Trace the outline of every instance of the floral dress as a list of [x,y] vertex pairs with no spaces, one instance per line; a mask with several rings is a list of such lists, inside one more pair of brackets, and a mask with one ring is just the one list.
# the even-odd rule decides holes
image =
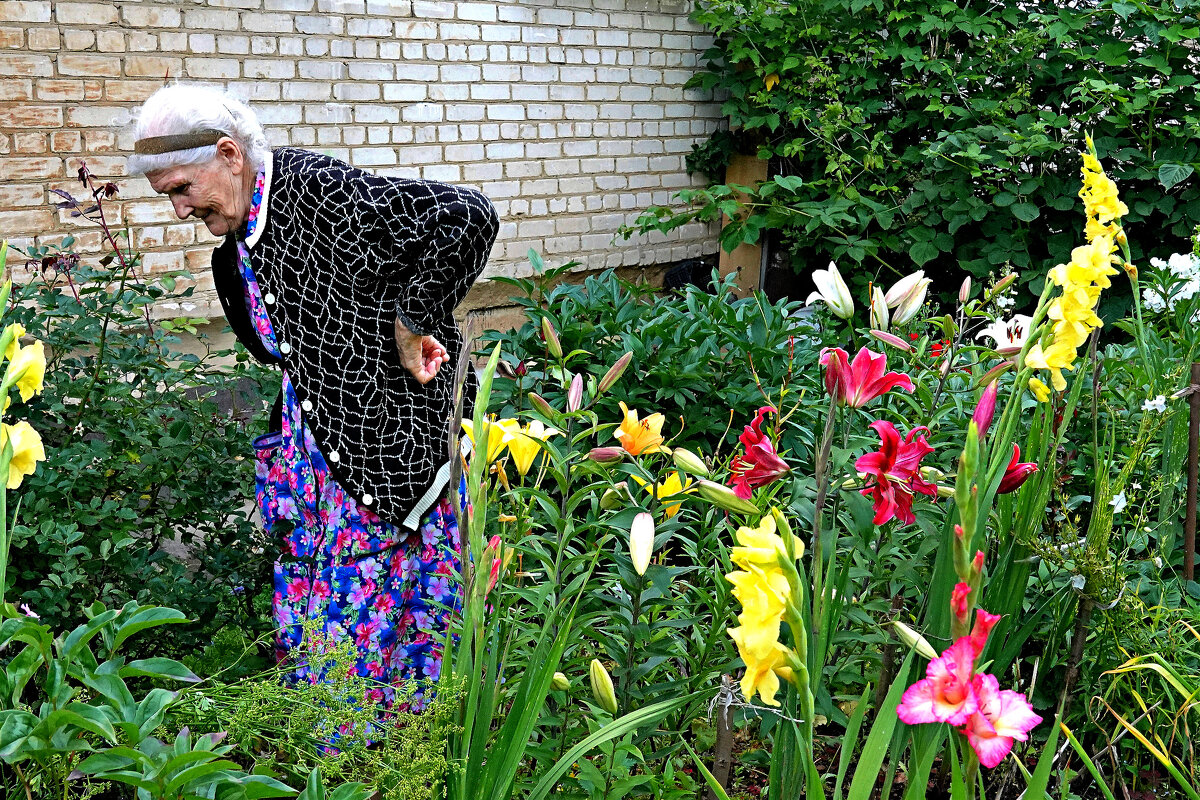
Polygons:
[[[449,615],[459,608],[455,577],[459,564],[459,532],[451,501],[444,498],[426,514],[415,532],[382,520],[343,489],[333,477],[314,440],[286,369],[282,370],[281,430],[255,439],[256,499],[265,530],[285,537],[281,555],[274,567],[274,618],[279,627],[275,642],[277,660],[294,664],[287,681],[319,682],[294,650],[301,644],[304,622],[311,621],[324,640],[336,645],[351,637],[357,650],[356,673],[375,682],[363,701],[391,709],[397,685],[419,682],[408,708],[419,711],[426,703],[425,688],[439,677],[444,637]],[[265,348],[278,357],[279,349],[244,241],[256,227],[264,180],[262,172],[257,180],[245,237],[237,242],[247,308]],[[465,482],[460,482],[457,501],[466,508]]]

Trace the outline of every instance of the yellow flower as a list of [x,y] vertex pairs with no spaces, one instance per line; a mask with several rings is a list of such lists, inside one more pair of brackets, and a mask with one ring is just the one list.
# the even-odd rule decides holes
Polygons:
[[27,402],[37,393],[42,392],[46,365],[44,347],[42,341],[35,341],[31,345],[19,348],[14,357],[11,358],[8,374],[17,376],[16,384],[23,402]]
[[779,75],[772,73],[764,77],[764,84],[767,91],[771,91],[779,82]]
[[33,474],[37,462],[45,460],[45,452],[39,433],[26,421],[20,421],[13,425],[0,424],[0,453],[11,440],[12,448],[12,456],[9,466],[6,488],[11,489],[19,488],[24,476]]
[[750,571],[735,571],[726,575],[726,580],[734,586],[733,594],[742,606],[742,613],[738,617],[744,626],[769,628],[768,641],[776,641],[790,590],[786,577],[778,570],[770,572],[755,568]]
[[[496,461],[502,454],[507,445],[520,430],[520,423],[514,419],[505,419],[498,422],[493,419],[484,420],[484,437],[487,442],[487,463],[490,464]],[[472,444],[476,444],[476,440],[473,422],[469,420],[463,420],[462,425]]]
[[[690,494],[695,492],[695,488],[690,488],[693,482],[691,478],[685,477],[681,480],[680,473],[673,472],[662,481],[656,484],[649,483],[636,474],[632,476],[633,480],[645,488],[648,493],[652,493],[657,499],[661,500],[682,494]],[[681,508],[681,502],[666,506],[665,511],[667,518],[673,517]]]
[[1063,391],[1066,387],[1066,382],[1061,370],[1073,370],[1073,363],[1076,357],[1076,348],[1067,342],[1056,340],[1044,351],[1040,343],[1033,346],[1026,356],[1026,365],[1036,369],[1048,369],[1051,373],[1051,380],[1056,390]]
[[1042,381],[1036,378],[1031,378],[1029,382],[1029,388],[1039,402],[1048,402],[1050,395],[1050,390]]
[[1100,235],[1090,244],[1074,248],[1070,262],[1056,267],[1049,271],[1048,276],[1053,283],[1065,289],[1072,286],[1088,286],[1094,284],[1102,289],[1112,286],[1108,277],[1119,273],[1112,265],[1112,254],[1114,250],[1113,238],[1108,235]]
[[[736,538],[740,545],[731,549],[731,557],[735,564],[744,569],[755,567],[766,569],[777,568],[781,561],[787,558],[786,545],[783,539],[776,533],[777,527],[774,518],[770,515],[765,515],[757,528],[742,526],[737,529]],[[796,558],[803,556],[804,545],[800,538],[792,535]]]
[[652,414],[644,420],[639,420],[637,410],[630,410],[623,401],[619,403],[623,414],[623,419],[618,429],[614,431],[614,437],[619,439],[623,448],[632,455],[637,456],[645,453],[666,452],[661,431],[665,418],[660,412]]
[[12,331],[12,337],[4,353],[4,358],[10,361],[14,358],[19,347],[19,340],[26,334],[26,329],[19,323],[13,323],[6,328],[5,333]]
[[[1089,241],[1105,235],[1114,236],[1119,228],[1119,219],[1128,213],[1128,208],[1119,198],[1116,184],[1104,172],[1099,160],[1091,152],[1084,152],[1083,157],[1083,166],[1081,170],[1083,182],[1079,195],[1084,202],[1087,219],[1085,234]],[[1089,140],[1088,147],[1093,148]]]
[[[559,433],[556,429],[545,427],[543,423],[537,420],[532,420],[524,427],[511,432],[511,438],[507,444],[515,466],[520,476],[525,476],[531,468],[534,458],[541,449],[540,443]],[[498,424],[502,424],[510,420],[506,420]]]
[[738,646],[739,653],[746,665],[746,671],[740,683],[743,694],[749,702],[757,692],[765,705],[778,707],[780,703],[774,698],[780,687],[780,675],[790,680],[793,673],[787,665],[787,649],[777,642],[767,653],[761,656],[743,647],[745,629],[740,627],[728,629],[728,633]]

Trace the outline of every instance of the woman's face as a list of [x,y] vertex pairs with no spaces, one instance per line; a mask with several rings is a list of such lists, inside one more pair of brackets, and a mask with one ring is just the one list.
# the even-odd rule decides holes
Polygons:
[[206,164],[187,165],[149,172],[146,176],[155,192],[168,195],[180,220],[192,217],[202,220],[212,235],[223,237],[243,227],[248,219],[253,176],[249,176],[249,162],[243,157],[239,147],[232,139],[224,138],[217,143],[217,156]]

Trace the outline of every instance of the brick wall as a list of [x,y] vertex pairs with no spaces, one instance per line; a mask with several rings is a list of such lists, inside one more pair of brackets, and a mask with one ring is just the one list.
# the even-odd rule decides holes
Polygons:
[[[554,263],[576,258],[588,268],[661,264],[716,252],[715,230],[702,225],[686,225],[669,235],[613,239],[619,226],[693,182],[684,171],[684,155],[719,124],[719,106],[702,92],[682,88],[710,40],[687,16],[686,0],[548,0],[457,2],[446,0],[120,0],[113,2],[0,1],[0,236],[18,245],[75,235],[80,251],[95,252],[101,246],[96,230],[51,208],[51,187],[79,191],[72,177],[82,158],[97,175],[117,179],[122,200],[114,210],[115,223],[128,223],[151,271],[190,269],[197,277],[199,301],[193,313],[218,314],[206,267],[214,240],[199,222],[180,222],[143,179],[124,178],[131,112],[169,77],[218,84],[249,100],[265,124],[271,142],[319,150],[380,173],[470,184],[485,190],[497,206],[503,222],[486,276],[527,272],[526,252],[533,247]],[[466,305],[496,306],[506,294],[481,284]]]

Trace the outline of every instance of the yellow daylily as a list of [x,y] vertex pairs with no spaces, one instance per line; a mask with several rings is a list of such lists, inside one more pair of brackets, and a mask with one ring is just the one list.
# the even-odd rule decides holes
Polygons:
[[532,420],[527,425],[512,432],[511,439],[506,443],[519,475],[523,477],[528,473],[536,456],[541,449],[540,443],[545,441],[552,436],[558,435],[559,431],[553,428],[548,428],[541,422],[537,420]]
[[[648,482],[636,475],[631,476],[640,486],[644,487],[647,492],[652,494],[660,501],[677,495],[694,493],[696,489],[692,488],[693,480],[685,476],[681,479],[680,472],[672,472],[663,480],[655,484]],[[675,503],[665,507],[666,518],[671,518],[680,510],[682,503]]]
[[0,424],[0,453],[10,440],[12,444],[12,456],[9,467],[6,485],[8,489],[17,489],[25,476],[33,474],[37,462],[45,460],[45,451],[39,434],[27,421],[20,421],[13,425]]
[[739,652],[747,667],[740,684],[742,692],[748,702],[757,692],[765,705],[777,707],[781,704],[774,698],[780,687],[780,676],[791,681],[792,673],[786,662],[787,649],[777,642],[764,656],[760,656],[749,650],[743,648],[745,633],[744,628],[728,628],[728,633],[738,646]]
[[[739,527],[736,532],[736,538],[740,546],[736,546],[731,549],[731,558],[735,564],[744,569],[755,567],[766,569],[778,568],[781,560],[787,558],[786,543],[778,534],[775,519],[770,515],[765,515],[757,528],[746,526]],[[793,541],[796,558],[804,554],[804,543],[793,534]]]
[[11,358],[8,374],[17,376],[16,384],[23,402],[27,402],[36,394],[42,392],[46,366],[46,361],[43,343],[35,340],[31,345],[19,348],[14,357]]
[[660,432],[666,418],[660,413],[654,413],[643,420],[639,420],[638,410],[630,410],[622,400],[620,406],[624,417],[618,429],[614,431],[614,437],[620,440],[622,447],[632,455],[636,456],[646,453],[664,452],[668,449],[663,446],[663,437]]
[[[488,464],[495,462],[503,453],[509,443],[520,430],[520,423],[515,419],[506,419],[497,421],[493,418],[484,421],[484,437],[487,442],[487,450],[486,459]],[[473,445],[477,444],[474,428],[473,421],[469,420],[462,420],[462,426]]]

